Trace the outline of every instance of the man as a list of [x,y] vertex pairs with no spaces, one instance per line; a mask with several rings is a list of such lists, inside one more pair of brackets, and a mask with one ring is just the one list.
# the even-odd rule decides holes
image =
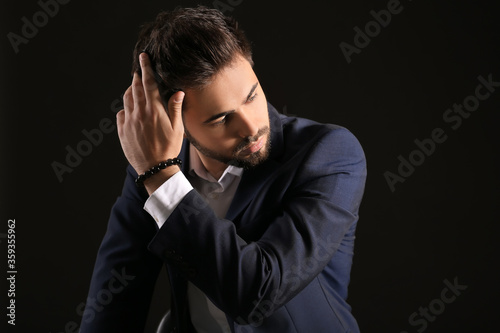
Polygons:
[[213,9],[198,7],[163,13],[142,29],[134,53],[133,82],[124,95],[124,109],[117,114],[118,133],[123,151],[130,164],[122,194],[113,207],[107,230],[97,257],[86,309],[82,319],[81,332],[142,332],[147,317],[151,296],[163,261],[166,265],[172,292],[171,311],[164,329],[170,332],[359,332],[358,326],[346,301],[353,251],[354,236],[366,175],[364,154],[356,138],[344,128],[281,115],[268,103],[253,69],[250,46],[236,22]]

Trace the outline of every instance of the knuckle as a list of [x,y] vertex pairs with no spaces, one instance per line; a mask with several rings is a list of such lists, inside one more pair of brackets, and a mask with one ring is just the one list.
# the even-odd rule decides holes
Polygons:
[[132,93],[130,86],[125,92],[123,96],[123,98],[130,98]]
[[137,89],[134,93],[134,98],[141,101],[144,100],[144,91],[141,89]]
[[139,80],[134,80],[132,83],[132,88],[135,90],[139,90],[142,86],[142,82]]
[[133,115],[134,121],[141,123],[145,123],[148,119],[149,118],[147,114],[147,107],[142,107],[136,110],[139,112],[134,112]]
[[133,97],[131,89],[129,89],[124,93],[123,97],[123,101],[126,102],[131,102],[133,99]]

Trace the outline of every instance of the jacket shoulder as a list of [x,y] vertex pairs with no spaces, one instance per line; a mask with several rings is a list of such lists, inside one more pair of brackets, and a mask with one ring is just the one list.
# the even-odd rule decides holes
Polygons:
[[364,152],[359,141],[353,133],[345,127],[334,124],[326,124],[303,118],[280,115],[282,122],[285,155],[294,155],[301,150],[310,154],[316,152],[323,155],[321,159],[326,159],[330,156],[345,156],[358,161],[365,159]]

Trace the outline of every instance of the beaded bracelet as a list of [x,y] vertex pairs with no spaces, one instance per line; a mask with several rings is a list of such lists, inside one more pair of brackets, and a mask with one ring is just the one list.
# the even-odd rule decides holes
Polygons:
[[175,159],[169,159],[165,161],[159,163],[158,165],[154,166],[144,173],[140,175],[136,178],[135,183],[137,187],[144,187],[144,181],[153,175],[157,173],[163,169],[167,168],[168,166],[177,165],[181,166],[183,161],[177,158],[173,158]]

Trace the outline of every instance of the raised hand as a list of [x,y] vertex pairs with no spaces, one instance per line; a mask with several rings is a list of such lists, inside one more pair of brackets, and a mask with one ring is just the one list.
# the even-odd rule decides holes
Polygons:
[[[167,106],[168,113],[165,109],[149,59],[146,53],[140,53],[140,59],[142,78],[135,72],[132,84],[126,91],[123,98],[125,108],[117,113],[117,123],[119,139],[126,158],[139,175],[160,162],[178,156],[181,149],[184,131],[181,113],[185,93],[181,91],[176,92],[170,99]],[[164,181],[180,170],[177,166],[170,166],[161,172],[145,182],[147,190],[151,193]]]

